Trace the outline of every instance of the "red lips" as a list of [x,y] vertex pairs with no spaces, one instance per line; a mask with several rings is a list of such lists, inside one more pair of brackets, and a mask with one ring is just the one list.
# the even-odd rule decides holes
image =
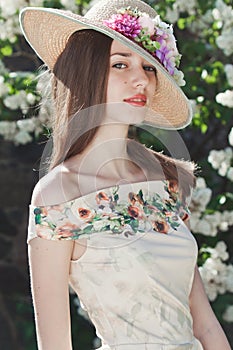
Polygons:
[[141,107],[145,106],[147,101],[147,97],[145,95],[141,94],[136,94],[138,95],[135,95],[129,98],[125,99],[124,98],[124,102],[126,102],[134,106]]

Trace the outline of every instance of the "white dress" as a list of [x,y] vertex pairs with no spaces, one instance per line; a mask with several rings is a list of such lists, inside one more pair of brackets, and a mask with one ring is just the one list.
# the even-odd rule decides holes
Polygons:
[[193,336],[192,319],[189,306],[189,295],[191,290],[198,249],[194,238],[184,223],[181,218],[187,215],[188,210],[180,200],[176,184],[172,181],[156,181],[125,184],[97,191],[76,199],[55,206],[39,207],[30,206],[30,215],[28,241],[35,237],[56,240],[61,240],[86,238],[86,249],[83,255],[77,261],[71,261],[70,268],[70,284],[77,294],[82,305],[87,311],[96,329],[97,334],[102,340],[101,350],[203,350],[202,344]]

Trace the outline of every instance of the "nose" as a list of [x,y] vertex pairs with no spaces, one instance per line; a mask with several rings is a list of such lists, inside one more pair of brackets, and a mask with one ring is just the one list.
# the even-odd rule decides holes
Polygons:
[[140,87],[140,86],[144,88],[146,87],[149,81],[149,79],[147,75],[145,69],[144,71],[143,67],[137,67],[139,68],[135,68],[132,80],[133,80],[133,85],[136,87]]

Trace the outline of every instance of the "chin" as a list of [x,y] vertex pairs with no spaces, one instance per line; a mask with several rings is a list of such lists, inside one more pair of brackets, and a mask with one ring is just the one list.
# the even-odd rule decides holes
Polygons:
[[113,102],[115,103],[110,103],[106,104],[106,121],[120,123],[128,125],[139,124],[140,124],[144,121],[148,108],[145,106],[134,106],[128,103],[123,102],[117,103]]

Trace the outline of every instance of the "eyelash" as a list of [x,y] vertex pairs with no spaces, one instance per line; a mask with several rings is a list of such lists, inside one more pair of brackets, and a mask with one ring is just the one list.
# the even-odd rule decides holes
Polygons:
[[[127,65],[123,63],[116,63],[112,66],[113,68],[122,69],[122,66],[124,66],[126,67]],[[121,66],[120,68],[116,66]]]
[[[156,68],[152,66],[145,66],[147,65],[143,66],[144,70],[151,72],[156,72]],[[127,67],[127,65],[123,63],[117,63],[112,66],[113,68],[122,69],[122,65],[123,66]],[[118,67],[116,66],[120,66],[120,68]]]

